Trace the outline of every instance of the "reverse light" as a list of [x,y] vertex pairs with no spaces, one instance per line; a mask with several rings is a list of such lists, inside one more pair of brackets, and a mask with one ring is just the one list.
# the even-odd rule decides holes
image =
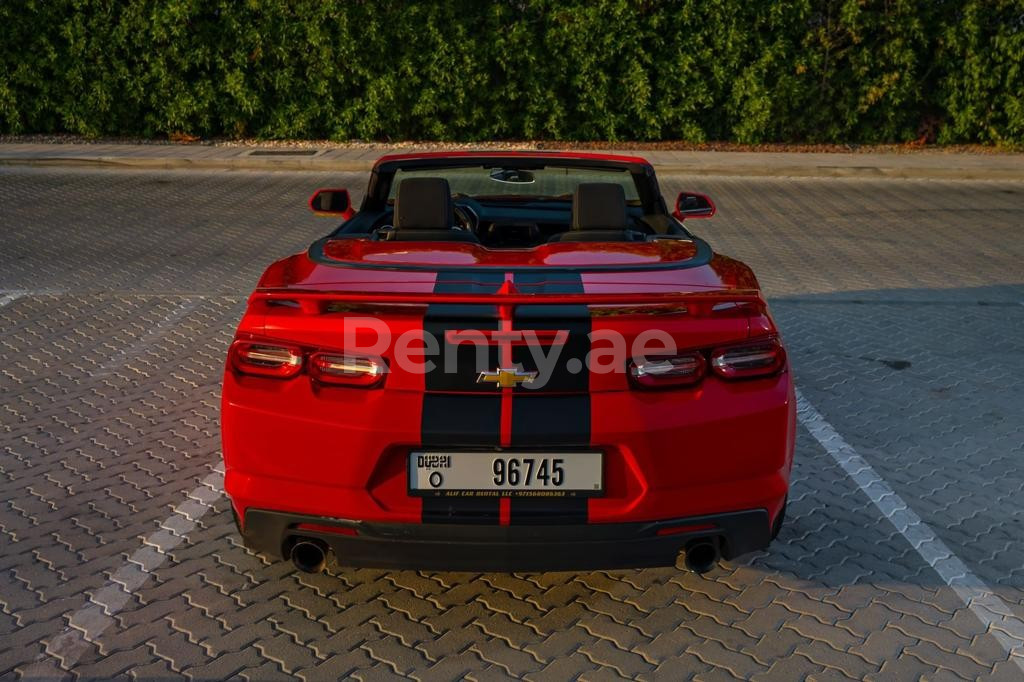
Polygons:
[[387,370],[386,364],[380,359],[343,354],[327,353],[315,353],[310,357],[309,372],[314,379],[322,383],[366,387],[373,387],[382,381]]
[[711,368],[716,374],[725,379],[738,379],[770,376],[780,372],[785,365],[786,359],[786,352],[777,338],[769,338],[758,341],[739,344],[714,349],[711,354]]
[[301,371],[303,363],[303,354],[300,348],[282,345],[239,341],[233,344],[230,351],[231,364],[234,369],[242,373],[267,377],[288,378],[295,376]]
[[646,388],[679,387],[693,385],[701,381],[706,371],[706,363],[704,357],[700,352],[695,351],[690,353],[667,358],[658,358],[634,360],[629,363],[629,373],[632,380],[641,387]]

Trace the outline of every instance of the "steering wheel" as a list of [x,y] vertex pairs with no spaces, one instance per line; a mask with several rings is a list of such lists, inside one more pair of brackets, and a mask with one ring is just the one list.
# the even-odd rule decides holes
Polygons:
[[477,201],[468,195],[460,194],[455,194],[453,197],[453,211],[455,216],[457,228],[471,233],[476,234],[479,227],[481,206]]

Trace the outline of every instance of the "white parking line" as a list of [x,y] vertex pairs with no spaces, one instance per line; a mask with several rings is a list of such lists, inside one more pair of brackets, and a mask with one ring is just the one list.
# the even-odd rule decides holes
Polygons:
[[168,330],[176,325],[179,320],[196,307],[202,299],[184,301],[153,326],[134,343],[116,353],[95,372],[91,372],[91,376],[99,377],[108,375],[138,354],[151,342],[162,335]]
[[195,528],[198,521],[210,511],[223,494],[223,471],[219,461],[213,473],[203,479],[200,485],[187,494],[186,500],[175,508],[172,514],[160,524],[161,528],[144,539],[143,546],[129,557],[127,562],[116,571],[106,585],[91,595],[90,603],[71,615],[63,632],[48,641],[45,652],[61,663],[62,671],[51,662],[39,662],[27,668],[22,675],[26,679],[54,678],[71,669],[92,646],[98,646],[98,639],[108,628],[116,623],[114,616],[124,608],[131,598],[133,593],[144,585],[155,570],[167,560],[168,552],[185,540],[186,534]]
[[3,307],[27,295],[27,293],[18,291],[19,292],[4,292],[0,297],[0,307]]
[[18,298],[26,296],[49,295],[64,295],[66,292],[60,289],[48,288],[43,288],[41,289],[0,289],[0,296],[14,295]]
[[1017,617],[1009,606],[969,569],[935,533],[833,427],[797,390],[798,420],[846,472],[886,518],[975,615],[986,629],[1000,644],[1020,670],[1024,673],[1024,621]]

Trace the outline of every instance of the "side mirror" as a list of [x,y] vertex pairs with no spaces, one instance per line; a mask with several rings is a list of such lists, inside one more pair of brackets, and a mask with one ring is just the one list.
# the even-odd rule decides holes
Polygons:
[[317,189],[309,199],[309,207],[316,214],[322,216],[340,216],[347,219],[353,215],[349,193],[346,189]]
[[686,219],[701,218],[709,218],[716,214],[716,208],[714,203],[707,195],[693,192],[682,192],[678,195],[675,210],[672,215],[681,221]]

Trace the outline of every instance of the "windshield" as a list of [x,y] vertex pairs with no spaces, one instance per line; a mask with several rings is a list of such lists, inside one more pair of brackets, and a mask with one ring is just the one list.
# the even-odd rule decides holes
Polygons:
[[570,200],[578,184],[595,182],[620,184],[623,188],[627,202],[631,205],[640,205],[640,197],[633,175],[626,169],[596,169],[576,167],[549,166],[527,169],[490,166],[397,170],[389,190],[388,203],[393,203],[399,183],[406,178],[421,177],[442,177],[448,181],[453,196],[462,195],[482,199],[511,200],[521,201]]

